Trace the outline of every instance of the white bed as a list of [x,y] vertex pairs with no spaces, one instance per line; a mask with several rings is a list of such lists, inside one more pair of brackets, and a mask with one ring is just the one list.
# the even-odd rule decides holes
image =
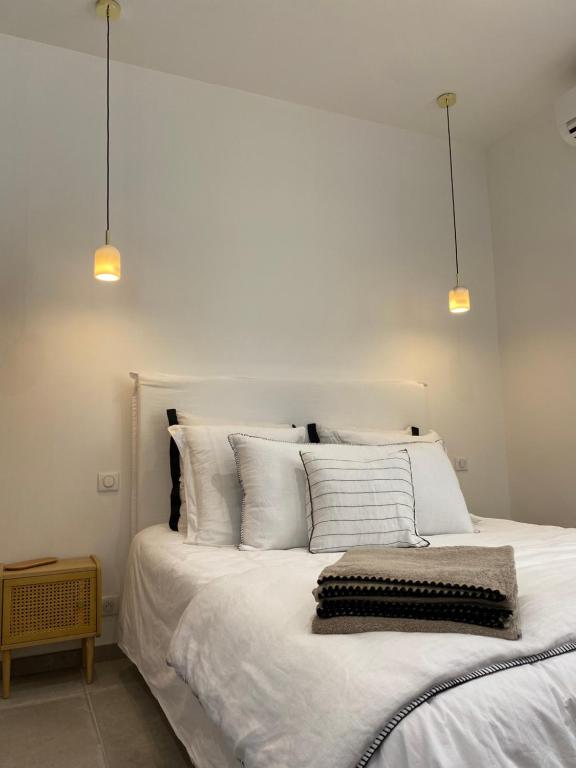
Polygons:
[[[159,556],[182,542],[182,537],[167,528],[170,482],[166,409],[176,408],[218,423],[239,421],[306,424],[315,421],[368,428],[375,423],[390,429],[400,429],[410,424],[425,428],[429,422],[426,384],[406,381],[324,381],[253,379],[245,377],[208,378],[148,373],[131,373],[134,384],[132,403],[132,480],[131,527],[133,535],[144,532],[135,538],[129,561],[120,620],[120,645],[139,668],[198,768],[225,768],[239,765],[225,745],[222,734],[212,725],[190,690],[166,664],[167,648],[177,623],[191,596],[187,574],[190,567],[188,553],[200,548],[176,547],[183,561],[174,575],[175,562],[170,556],[164,568],[159,565]],[[202,555],[212,551],[216,572],[224,556],[239,565],[251,561],[232,548],[214,550],[202,548]],[[152,594],[150,585],[142,592],[136,584],[155,584],[156,579],[164,584],[165,594]]]
[[[527,675],[524,669],[512,669],[448,691],[412,713],[390,737],[371,763],[375,768],[409,768],[504,766],[527,768],[546,765],[567,768],[576,764],[576,660],[573,653],[537,663]],[[313,556],[303,550],[260,552],[242,552],[234,548],[212,548],[184,544],[184,537],[171,531],[165,524],[147,528],[135,537],[130,555],[123,607],[121,647],[139,668],[198,768],[226,768],[239,765],[222,733],[210,721],[189,688],[166,663],[167,649],[184,610],[203,587],[219,578],[276,565],[314,558],[333,560],[334,556]],[[513,542],[519,557],[530,558],[545,538],[547,547],[571,548],[576,559],[576,535],[563,529],[528,525],[505,520],[480,519],[473,534],[429,537],[433,546],[468,544],[492,546]],[[549,762],[542,762],[548,752]]]
[[[226,675],[242,664],[242,637],[238,623],[238,658],[225,658],[221,669],[206,667],[205,675],[188,670],[189,686],[166,663],[170,643],[179,624],[187,625],[186,641],[198,646],[206,639],[216,650],[225,622],[210,630],[204,597],[244,578],[266,578],[278,567],[289,572],[314,572],[335,559],[335,555],[311,555],[303,550],[256,552],[239,551],[233,547],[215,548],[186,545],[182,536],[169,530],[167,524],[148,525],[167,518],[168,482],[164,477],[161,496],[147,486],[156,483],[153,470],[166,463],[166,439],[155,445],[164,429],[160,415],[165,406],[179,405],[168,378],[160,389],[154,384],[153,403],[137,389],[135,446],[136,468],[133,523],[137,532],[130,554],[122,608],[120,645],[141,671],[197,768],[224,768],[265,765],[274,768],[335,768],[338,762],[287,747],[281,733],[271,737],[272,758],[259,763],[250,750],[250,731],[242,712],[242,698],[231,683],[227,690]],[[507,669],[451,689],[417,707],[390,733],[369,761],[370,768],[485,768],[573,767],[576,763],[576,653],[569,652],[523,667]],[[465,544],[493,546],[513,543],[518,564],[521,593],[531,593],[531,581],[541,579],[541,564],[555,558],[560,569],[576,584],[576,530],[524,525],[504,520],[481,519],[472,534],[430,537],[431,546]],[[426,416],[421,393],[412,388],[399,397],[405,411],[397,417],[406,423],[422,423]],[[566,595],[566,611],[574,617],[565,624],[563,640],[570,640],[571,623],[576,623],[576,603],[573,591]],[[264,708],[259,725],[273,733],[275,724],[282,724],[283,712],[273,712],[269,718]],[[342,707],[333,713],[334,734],[329,727],[326,736],[336,743]],[[363,765],[361,748],[353,759],[344,759],[343,766]],[[388,410],[399,405],[387,389]],[[281,420],[299,418],[283,411],[275,416]],[[403,704],[414,698],[397,691]],[[182,648],[183,666],[189,651]],[[202,706],[192,691],[193,686],[202,700]],[[308,725],[299,723],[302,736]],[[384,713],[377,725],[386,725]],[[530,613],[529,602],[520,609]],[[189,392],[189,379],[181,391]],[[249,691],[258,700],[258,690]]]

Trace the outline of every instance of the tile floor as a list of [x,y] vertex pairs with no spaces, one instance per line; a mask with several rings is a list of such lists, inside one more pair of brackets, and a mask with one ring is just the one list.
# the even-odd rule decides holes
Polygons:
[[125,657],[96,663],[94,683],[88,687],[84,683],[79,669],[66,669],[14,677],[10,700],[0,700],[0,768],[189,768],[192,764],[183,747],[174,735],[159,706],[136,669]]

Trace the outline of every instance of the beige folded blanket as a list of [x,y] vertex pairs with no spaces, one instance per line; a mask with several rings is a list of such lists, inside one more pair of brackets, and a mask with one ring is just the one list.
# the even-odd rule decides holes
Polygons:
[[314,594],[318,603],[316,616],[313,621],[313,632],[334,634],[380,631],[456,632],[514,639],[520,638],[517,599],[517,586],[513,547],[459,547],[357,549],[348,551],[334,564],[325,568],[320,575]]

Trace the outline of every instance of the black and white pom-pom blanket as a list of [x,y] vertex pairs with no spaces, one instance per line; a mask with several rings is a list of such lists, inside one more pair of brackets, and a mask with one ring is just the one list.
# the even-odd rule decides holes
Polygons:
[[321,634],[342,634],[374,631],[451,632],[482,635],[515,640],[520,637],[514,552],[512,547],[476,547],[456,546],[425,549],[405,548],[356,549],[347,552],[334,564],[324,568],[318,579],[318,585],[314,592],[317,602],[317,614],[313,621],[313,632]]

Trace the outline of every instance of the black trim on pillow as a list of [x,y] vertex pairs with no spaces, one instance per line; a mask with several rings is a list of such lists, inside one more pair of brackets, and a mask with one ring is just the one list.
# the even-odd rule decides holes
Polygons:
[[[171,530],[178,531],[178,525],[180,517],[180,508],[181,504],[180,491],[180,457],[178,447],[171,436],[169,449],[170,469],[172,484],[170,496],[170,509],[169,526]],[[173,426],[178,425],[177,411],[173,408],[166,410],[169,426]]]
[[411,435],[414,436],[420,436],[420,428],[416,426],[411,426]]
[[320,443],[320,441],[317,430],[317,427],[315,423],[311,423],[307,425],[308,437],[310,443]]

